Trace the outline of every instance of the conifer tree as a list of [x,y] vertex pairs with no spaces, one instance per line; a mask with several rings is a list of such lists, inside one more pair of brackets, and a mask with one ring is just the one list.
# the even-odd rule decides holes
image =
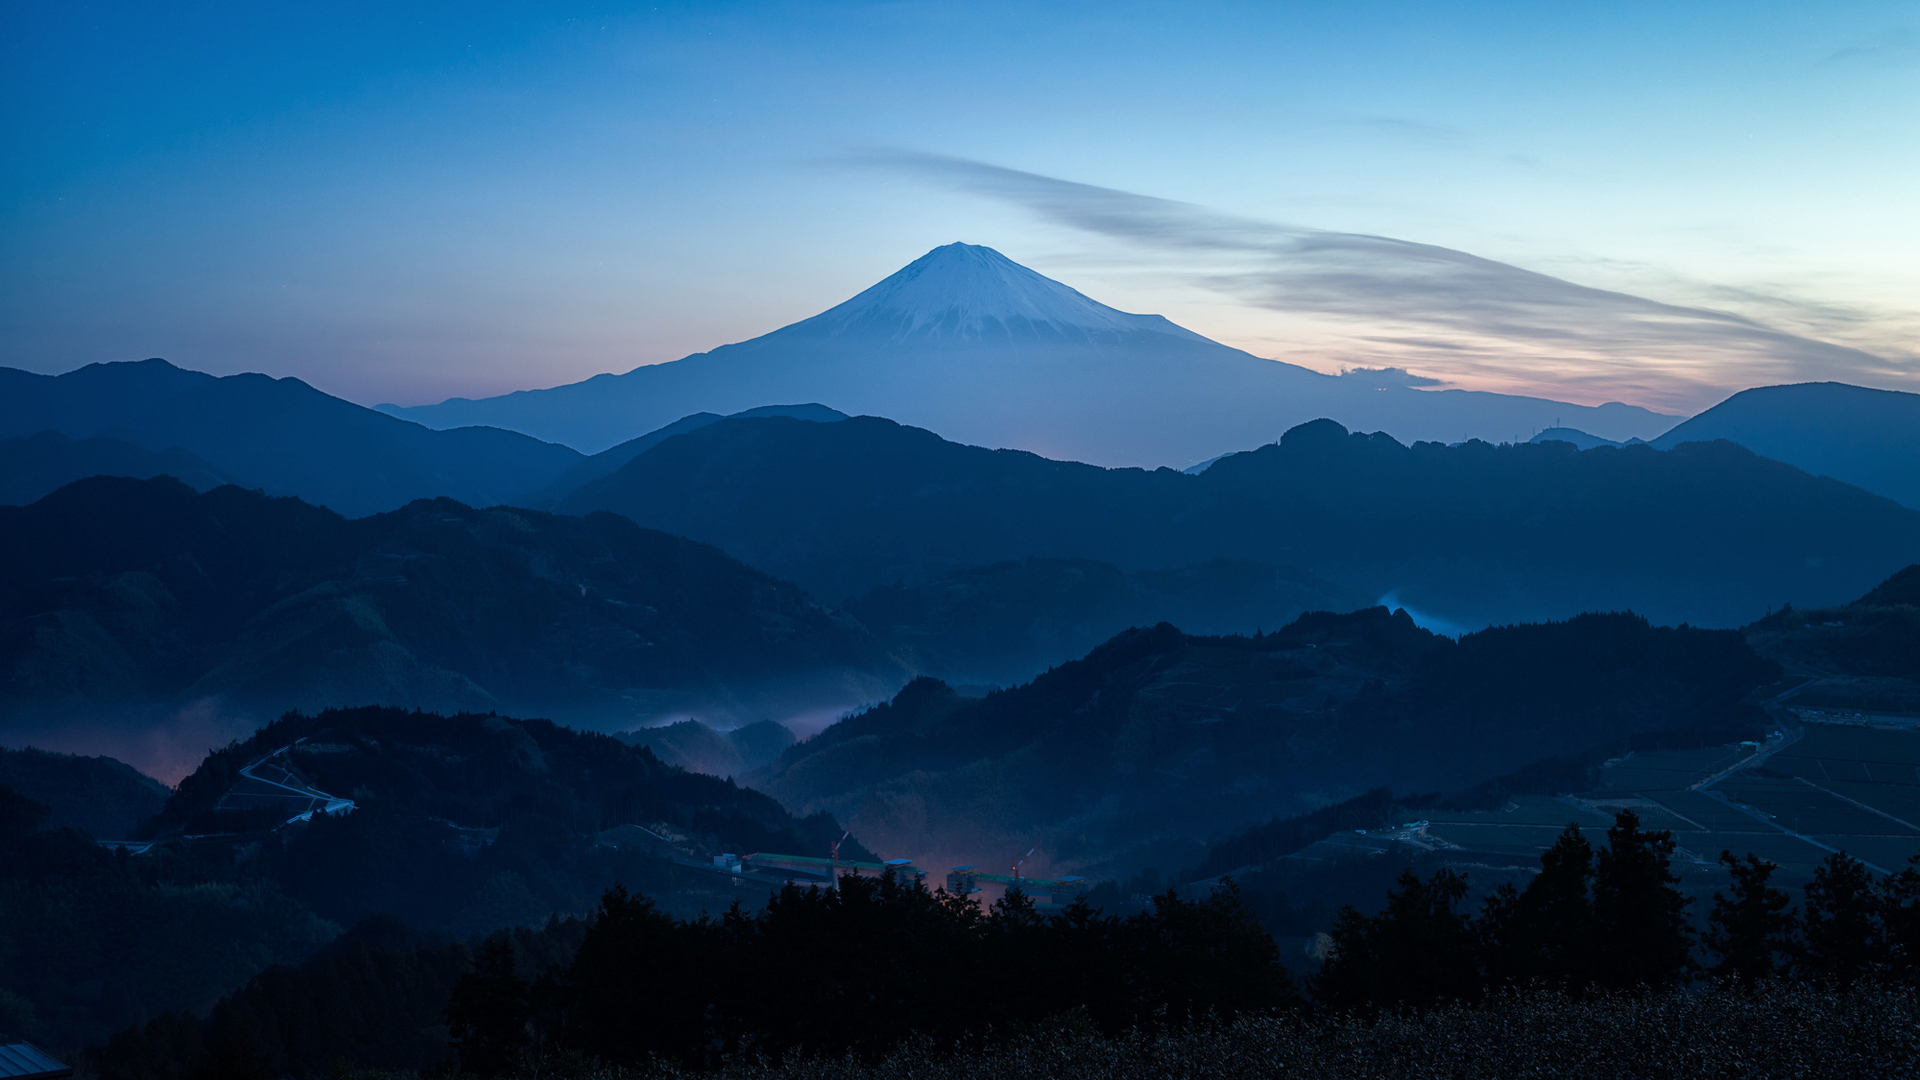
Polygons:
[[452,989],[444,1015],[463,1071],[486,1077],[507,1075],[516,1068],[520,1054],[529,1046],[528,1022],[531,1016],[530,985],[517,975],[510,932],[501,930],[488,937],[474,959],[473,969],[461,976]]
[[1885,957],[1891,977],[1911,982],[1920,981],[1920,853],[1910,857],[1908,866],[1882,883],[1881,913],[1887,948]]
[[1716,891],[1705,945],[1720,958],[1711,969],[1715,975],[1749,982],[1784,973],[1786,965],[1780,958],[1792,954],[1797,917],[1789,908],[1790,899],[1784,892],[1768,885],[1777,866],[1750,853],[1742,861],[1724,849],[1719,861],[1728,867],[1733,879],[1733,896]]
[[1519,983],[1540,979],[1577,991],[1592,981],[1594,917],[1590,891],[1593,851],[1577,824],[1569,824],[1554,844],[1542,857],[1542,869],[1521,892],[1506,884],[1485,902],[1479,926],[1482,954],[1489,977],[1496,981]]
[[1882,898],[1871,871],[1862,863],[1843,852],[1835,852],[1816,870],[1805,890],[1804,939],[1800,960],[1806,973],[1819,980],[1845,987],[1867,976],[1883,964],[1887,944],[1881,917]]
[[1391,1006],[1427,1006],[1450,1000],[1473,1000],[1483,989],[1476,947],[1476,931],[1471,917],[1457,909],[1469,889],[1464,875],[1444,868],[1425,881],[1411,870],[1403,871],[1382,912],[1369,918],[1351,907],[1342,908],[1332,933],[1332,952],[1311,984],[1316,1001],[1335,1010],[1363,1012]]
[[1608,833],[1608,845],[1598,853],[1593,883],[1593,906],[1597,939],[1594,968],[1596,985],[1614,989],[1667,989],[1681,980],[1691,964],[1691,930],[1685,914],[1689,900],[1675,888],[1679,880],[1670,870],[1675,843],[1669,831],[1644,832],[1634,811],[1621,809]]

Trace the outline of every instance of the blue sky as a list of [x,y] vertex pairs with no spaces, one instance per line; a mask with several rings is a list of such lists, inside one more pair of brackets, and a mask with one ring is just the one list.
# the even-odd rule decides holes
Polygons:
[[1744,385],[1821,378],[1920,390],[1920,4],[600,4],[10,4],[0,18],[5,159],[0,178],[0,363],[43,371],[156,355],[202,370],[291,374],[356,401],[411,403],[573,381],[750,337],[833,305],[941,242],[980,242],[1127,311],[1153,311],[1249,351],[1319,368],[1398,365],[1443,383],[1693,411]]

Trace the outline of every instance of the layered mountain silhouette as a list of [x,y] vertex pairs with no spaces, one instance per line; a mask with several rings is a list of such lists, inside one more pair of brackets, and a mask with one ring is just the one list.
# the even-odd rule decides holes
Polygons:
[[919,671],[962,685],[985,686],[1019,684],[1051,666],[1079,657],[1123,629],[1170,621],[1199,634],[1250,633],[1287,624],[1308,611],[1350,611],[1370,606],[1374,599],[1308,572],[1234,559],[1217,559],[1191,566],[1127,572],[1112,564],[1088,559],[1033,558],[959,570],[921,583],[884,585],[844,603],[844,610],[900,648]]
[[1737,394],[1653,440],[1654,446],[1665,449],[1689,442],[1724,439],[1816,475],[1826,475],[1889,497],[1911,508],[1920,508],[1920,394],[1889,391],[1829,382],[1752,388]]
[[1134,572],[1227,558],[1308,569],[1338,584],[1470,627],[1630,608],[1661,622],[1738,627],[1787,602],[1810,606],[1843,602],[1920,557],[1920,513],[1832,479],[1818,478],[1725,442],[1580,450],[1564,442],[1406,446],[1384,435],[1350,433],[1330,420],[1301,425],[1275,444],[1226,457],[1198,475],[1162,470],[1110,469],[958,444],[881,418],[858,417],[828,425],[777,418],[726,420],[671,438],[559,502],[562,513],[613,510],[647,526],[702,540],[834,603],[884,585],[924,582],[964,568],[1032,557],[1096,559]]
[[636,746],[644,746],[664,763],[711,776],[732,777],[769,764],[797,740],[791,729],[772,721],[762,721],[723,731],[693,718],[669,724],[630,731],[621,736],[622,740]]
[[102,840],[129,838],[163,807],[171,791],[158,781],[113,758],[56,753],[30,748],[0,749],[0,785],[49,808],[46,827],[76,827]]
[[[294,495],[351,516],[394,509],[414,499],[446,496],[472,504],[494,505],[549,485],[584,459],[578,452],[510,431],[482,428],[435,431],[332,397],[298,380],[253,374],[216,377],[155,360],[91,365],[54,377],[0,367],[0,438],[23,438],[50,431],[83,442],[106,436],[163,455],[189,455],[165,471],[200,486],[202,476],[225,478],[278,495]],[[100,471],[155,476],[151,462],[103,462]],[[55,456],[56,446],[33,444],[35,452]]]
[[[527,493],[513,500],[514,504],[539,509],[548,509],[559,499],[584,485],[614,472],[637,456],[673,436],[695,430],[728,417],[712,413],[694,413],[663,427],[585,458],[562,474],[542,490]],[[833,422],[847,418],[846,414],[816,403],[761,406],[733,414],[733,418],[780,416],[814,422]]]
[[99,474],[143,478],[167,474],[201,491],[236,482],[233,476],[178,446],[155,451],[120,438],[98,437],[75,439],[51,430],[24,437],[0,439],[0,504],[22,505],[30,503],[74,481]]
[[172,479],[99,478],[78,482],[28,507],[0,507],[0,722],[10,742],[60,734],[72,719],[105,729],[116,715],[150,725],[179,708],[206,701],[259,722],[290,708],[375,704],[459,711],[513,710],[614,731],[693,712],[726,725],[823,709],[830,715],[886,694],[907,676],[866,629],[708,546],[655,532],[608,513],[576,518],[434,500],[354,521],[297,500],[226,487],[200,494]]
[[1738,631],[1660,628],[1630,614],[1586,615],[1562,623],[1494,628],[1453,641],[1418,628],[1406,613],[1378,607],[1345,615],[1314,613],[1263,637],[1199,637],[1167,625],[1131,630],[1020,687],[976,699],[931,679],[918,679],[887,704],[850,717],[788,751],[748,781],[799,812],[833,811],[871,845],[926,857],[1044,847],[1047,863],[1028,872],[1084,871],[1138,845],[1204,838],[1282,813],[1303,812],[1384,784],[1400,790],[1454,790],[1533,762],[1652,732],[1673,745],[1710,745],[1757,736],[1768,720],[1742,696],[1778,676],[1778,667],[1753,653]]
[[849,412],[887,416],[970,444],[1014,448],[1105,465],[1184,466],[1224,453],[1270,442],[1291,426],[1322,416],[1408,440],[1520,440],[1561,420],[1608,438],[1654,437],[1675,419],[1617,403],[1593,408],[1522,397],[1463,391],[1426,391],[1373,376],[1336,377],[1269,360],[1220,344],[1157,316],[1122,313],[983,247],[953,243],[935,250],[841,305],[758,338],[670,362],[555,388],[385,411],[437,428],[490,424],[595,453],[696,412],[731,413],[770,401],[818,401]]

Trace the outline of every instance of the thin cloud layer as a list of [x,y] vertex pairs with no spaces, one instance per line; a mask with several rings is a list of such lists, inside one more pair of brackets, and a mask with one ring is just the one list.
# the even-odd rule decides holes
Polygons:
[[1122,242],[1162,267],[1173,256],[1184,279],[1253,307],[1284,314],[1289,359],[1322,356],[1321,366],[1408,369],[1468,386],[1591,401],[1623,400],[1655,408],[1697,412],[1740,388],[1759,384],[1831,380],[1901,387],[1915,382],[1908,366],[1863,350],[1784,332],[1748,316],[1595,288],[1448,248],[1374,235],[1335,232],[1237,217],[1188,204],[956,158],[901,152],[869,154],[866,162],[1024,208],[1053,223]]

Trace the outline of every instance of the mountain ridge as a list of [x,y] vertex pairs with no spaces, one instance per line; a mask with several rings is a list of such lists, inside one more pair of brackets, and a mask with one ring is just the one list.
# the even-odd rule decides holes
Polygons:
[[1108,466],[1180,467],[1271,441],[1293,425],[1324,415],[1355,427],[1390,431],[1402,439],[1452,441],[1468,436],[1515,442],[1561,418],[1608,437],[1653,437],[1677,419],[1619,403],[1595,407],[1475,391],[1418,389],[1381,383],[1375,375],[1331,376],[1234,349],[1157,316],[1122,313],[986,248],[947,244],[828,311],[750,339],[671,361],[556,387],[410,407],[379,405],[382,411],[438,428],[488,423],[594,453],[695,412],[730,413],[771,400],[815,400],[851,414],[881,415],[967,443],[1035,452]]
[[575,450],[502,429],[477,427],[435,430],[328,395],[299,380],[251,373],[220,377],[154,360],[89,365],[54,377],[0,367],[0,438],[34,436],[50,430],[76,440],[111,436],[160,453],[176,447],[197,456],[225,476],[276,495],[294,495],[353,517],[392,509],[418,498],[449,497],[468,503],[497,504],[549,484],[583,457]]
[[[586,727],[618,730],[690,713],[739,722],[818,711],[831,715],[886,693],[908,674],[862,626],[707,545],[645,529],[612,514],[566,517],[507,507],[475,509],[449,499],[419,500],[395,511],[353,520],[297,500],[228,486],[200,494],[174,480],[98,477],[78,482],[28,507],[0,507],[0,735],[52,749],[129,745],[113,755],[164,778],[169,768],[127,755],[162,752],[166,740],[223,739],[286,710],[370,703],[451,711],[519,710]],[[208,712],[229,726],[204,734],[184,721]]]
[[882,418],[857,417],[826,426],[779,418],[722,421],[668,440],[559,502],[562,513],[610,510],[654,528],[707,542],[834,603],[882,585],[925,582],[959,569],[1033,557],[1094,559],[1131,572],[1228,558],[1300,568],[1377,598],[1399,589],[1406,606],[1471,626],[1566,617],[1580,611],[1632,608],[1661,621],[1736,627],[1787,601],[1828,604],[1859,593],[1920,556],[1920,513],[1838,481],[1814,477],[1726,442],[1579,450],[1568,444],[1402,444],[1386,435],[1354,433],[1327,419],[1297,426],[1276,443],[1228,456],[1196,476],[1170,470],[1114,469],[962,444]]
[[1818,382],[1750,388],[1679,424],[1651,442],[1656,448],[1668,449],[1686,442],[1727,439],[1766,457],[1789,463],[1815,475],[1827,475],[1888,497],[1908,507],[1920,509],[1920,394],[1870,388],[1835,382]]

